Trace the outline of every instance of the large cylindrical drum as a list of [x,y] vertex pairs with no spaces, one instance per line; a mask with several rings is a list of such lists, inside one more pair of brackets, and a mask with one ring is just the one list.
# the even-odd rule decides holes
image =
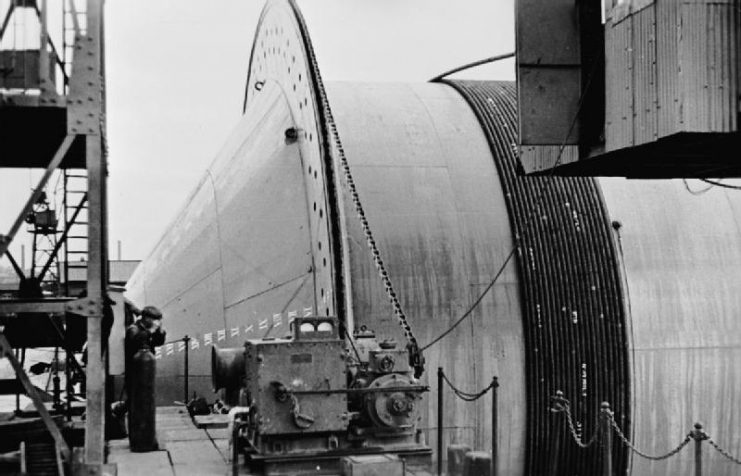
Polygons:
[[131,451],[138,452],[154,451],[158,447],[156,437],[156,426],[155,419],[156,415],[155,398],[156,361],[154,356],[147,348],[142,348],[133,357],[131,369],[131,382],[129,399],[129,439]]
[[[201,395],[212,396],[210,346],[241,347],[246,339],[281,338],[288,334],[292,320],[302,316],[338,316],[346,329],[370,329],[381,339],[408,340],[394,307],[399,304],[428,364],[421,381],[432,389],[420,404],[421,428],[434,449],[439,425],[443,447],[463,443],[478,451],[496,446],[499,476],[589,476],[602,473],[598,444],[582,450],[574,441],[564,414],[551,412],[551,397],[560,390],[568,401],[575,435],[588,442],[598,430],[600,402],[609,401],[617,428],[643,453],[663,455],[681,442],[696,420],[732,455],[741,455],[741,292],[741,192],[688,180],[628,180],[620,178],[525,176],[520,173],[517,90],[515,83],[455,81],[427,84],[323,82],[304,19],[292,0],[270,0],[257,27],[246,88],[245,114],[171,226],[127,284],[129,300],[161,306],[173,335],[190,335],[190,383]],[[612,457],[615,473],[637,476],[691,475],[695,465],[688,449],[657,462],[637,457],[616,434]],[[444,416],[438,422],[434,371],[439,366],[462,391],[476,393],[498,376],[497,430],[491,431],[492,400],[484,397],[469,403],[444,387]],[[708,446],[702,448],[706,474],[729,476],[738,474],[737,466]],[[183,375],[179,348],[170,347],[158,362],[161,375]],[[157,398],[164,404],[183,394],[177,378],[160,380]],[[378,255],[392,284],[382,280]]]

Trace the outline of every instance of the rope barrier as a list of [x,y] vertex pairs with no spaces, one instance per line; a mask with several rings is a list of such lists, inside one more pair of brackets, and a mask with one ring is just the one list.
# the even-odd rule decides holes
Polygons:
[[[551,399],[551,411],[555,413],[565,413],[565,422],[572,438],[577,446],[583,449],[588,448],[597,441],[603,442],[608,439],[611,432],[617,435],[620,441],[635,454],[647,460],[656,461],[666,460],[679,453],[693,440],[699,445],[702,441],[706,441],[719,453],[724,457],[737,465],[741,465],[741,459],[733,456],[726,450],[716,443],[702,428],[702,424],[696,423],[693,430],[688,433],[681,442],[664,454],[656,455],[651,455],[638,449],[626,436],[615,420],[613,413],[609,409],[609,404],[603,403],[599,418],[603,425],[609,425],[604,434],[598,431],[586,442],[582,440],[577,431],[571,414],[569,400],[563,397],[563,393],[559,391]],[[696,454],[696,465],[700,464],[701,455],[699,450]],[[611,451],[611,445],[605,445],[605,451]]]

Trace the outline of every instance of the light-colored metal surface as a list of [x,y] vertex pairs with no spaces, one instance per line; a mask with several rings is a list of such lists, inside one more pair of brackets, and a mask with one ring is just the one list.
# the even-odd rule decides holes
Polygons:
[[[175,221],[149,257],[136,271],[130,282],[128,295],[135,303],[150,303],[161,307],[165,317],[163,323],[172,341],[187,335],[192,338],[190,367],[194,391],[210,394],[209,341],[224,346],[239,346],[244,339],[267,336],[282,337],[288,330],[289,315],[316,313],[314,260],[311,253],[310,210],[307,200],[302,157],[297,143],[286,144],[285,129],[297,126],[282,88],[274,82],[267,82]],[[165,353],[158,363],[164,374],[180,372],[181,359]],[[158,396],[162,402],[172,399],[181,381],[164,381]]]
[[[436,85],[329,83],[328,90],[338,128],[368,220],[373,229],[401,301],[421,343],[426,344],[446,330],[474,302],[507,257],[513,243],[499,179],[485,138],[471,109],[448,86]],[[525,386],[520,300],[514,265],[510,263],[499,282],[464,324],[426,353],[427,366],[426,384],[436,387],[429,371],[441,365],[460,387],[472,391],[485,387],[496,374],[505,384],[501,386],[499,404],[503,427],[512,430],[499,432],[502,474],[517,474],[524,465]],[[348,205],[344,205],[353,316],[356,326],[366,325],[380,334],[403,339],[367,250],[359,223]],[[463,441],[478,447],[491,447],[487,424],[491,401],[485,398],[471,405],[449,395],[446,399],[445,445]],[[426,439],[435,448],[435,409],[433,399],[436,388],[426,398],[422,427],[431,428]],[[343,194],[344,204],[350,200]]]
[[[650,455],[665,452],[682,440],[695,421],[702,422],[705,430],[737,454],[741,452],[741,366],[741,321],[738,317],[741,306],[741,276],[738,272],[741,262],[741,193],[715,188],[700,196],[691,195],[680,181],[632,181],[620,179],[602,179],[601,183],[610,217],[622,225],[616,235],[622,250],[629,302],[631,337],[634,443]],[[637,457],[633,461],[632,475],[691,474],[692,452],[686,451],[664,462],[650,462]],[[706,453],[707,474],[736,474],[739,470],[717,454]]]

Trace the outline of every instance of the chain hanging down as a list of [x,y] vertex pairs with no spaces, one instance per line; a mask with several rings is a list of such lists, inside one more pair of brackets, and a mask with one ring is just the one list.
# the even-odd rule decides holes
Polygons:
[[665,454],[659,455],[650,455],[641,451],[632,444],[624,434],[615,421],[614,418],[610,419],[610,424],[621,441],[636,454],[648,460],[657,461],[668,459],[681,451],[692,440],[692,436],[689,434],[674,448]]
[[727,459],[736,464],[741,466],[741,460],[733,456],[724,449],[717,444],[713,439],[708,437],[707,440],[710,445],[719,453]]
[[476,393],[465,392],[457,388],[448,378],[445,374],[441,372],[441,376],[443,380],[451,389],[457,397],[465,401],[470,402],[476,401],[485,395],[491,390],[498,387],[498,381],[495,377],[487,387]]
[[[382,259],[364,210],[343,148],[321,76],[313,47],[306,34],[305,43],[307,47],[307,56],[315,73],[315,78],[318,98],[321,100],[325,121],[329,129],[330,139],[336,149],[344,178],[351,195],[355,211],[360,221],[374,264],[377,269],[393,311],[401,327],[408,342],[407,346],[409,353],[410,364],[415,370],[415,378],[419,378],[424,371],[424,359],[420,347],[396,294],[388,272]],[[297,12],[298,20],[305,32],[306,26],[302,16]]]
[[564,413],[566,417],[566,423],[570,434],[576,445],[582,449],[586,449],[593,445],[597,441],[599,432],[595,432],[588,441],[584,442],[579,435],[571,413],[569,401],[564,397],[562,392],[558,391],[555,396],[551,397],[552,403],[551,412],[558,413]]

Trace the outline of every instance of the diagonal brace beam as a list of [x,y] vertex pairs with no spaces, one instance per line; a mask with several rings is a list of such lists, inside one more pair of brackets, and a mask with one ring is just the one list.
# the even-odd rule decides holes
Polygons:
[[75,223],[79,214],[87,200],[87,193],[84,193],[82,198],[75,209],[71,218],[66,224],[62,236],[58,239],[54,249],[38,276],[39,282],[43,281],[45,276],[54,260],[57,256],[61,248],[66,241],[71,228]]
[[33,206],[37,201],[43,190],[54,172],[59,166],[69,150],[76,136],[74,135],[67,135],[58,149],[47,168],[45,172],[14,223],[10,229],[7,235],[0,235],[0,258],[4,255],[13,239],[20,228],[27,214],[31,212]]
[[15,271],[18,276],[21,280],[25,280],[26,279],[24,273],[22,269],[18,264],[9,251],[6,250],[6,255]]
[[0,40],[2,40],[4,36],[6,30],[9,24],[11,18],[13,14],[15,7],[15,2],[11,2],[9,6],[5,17],[1,26],[0,27]]
[[31,382],[21,365],[13,354],[12,349],[4,334],[0,331],[0,357],[4,357],[8,359],[16,373],[17,378],[20,380],[27,394],[32,400],[41,418],[55,441],[56,446],[66,460],[70,462],[70,450],[59,429],[41,400],[36,389]]

